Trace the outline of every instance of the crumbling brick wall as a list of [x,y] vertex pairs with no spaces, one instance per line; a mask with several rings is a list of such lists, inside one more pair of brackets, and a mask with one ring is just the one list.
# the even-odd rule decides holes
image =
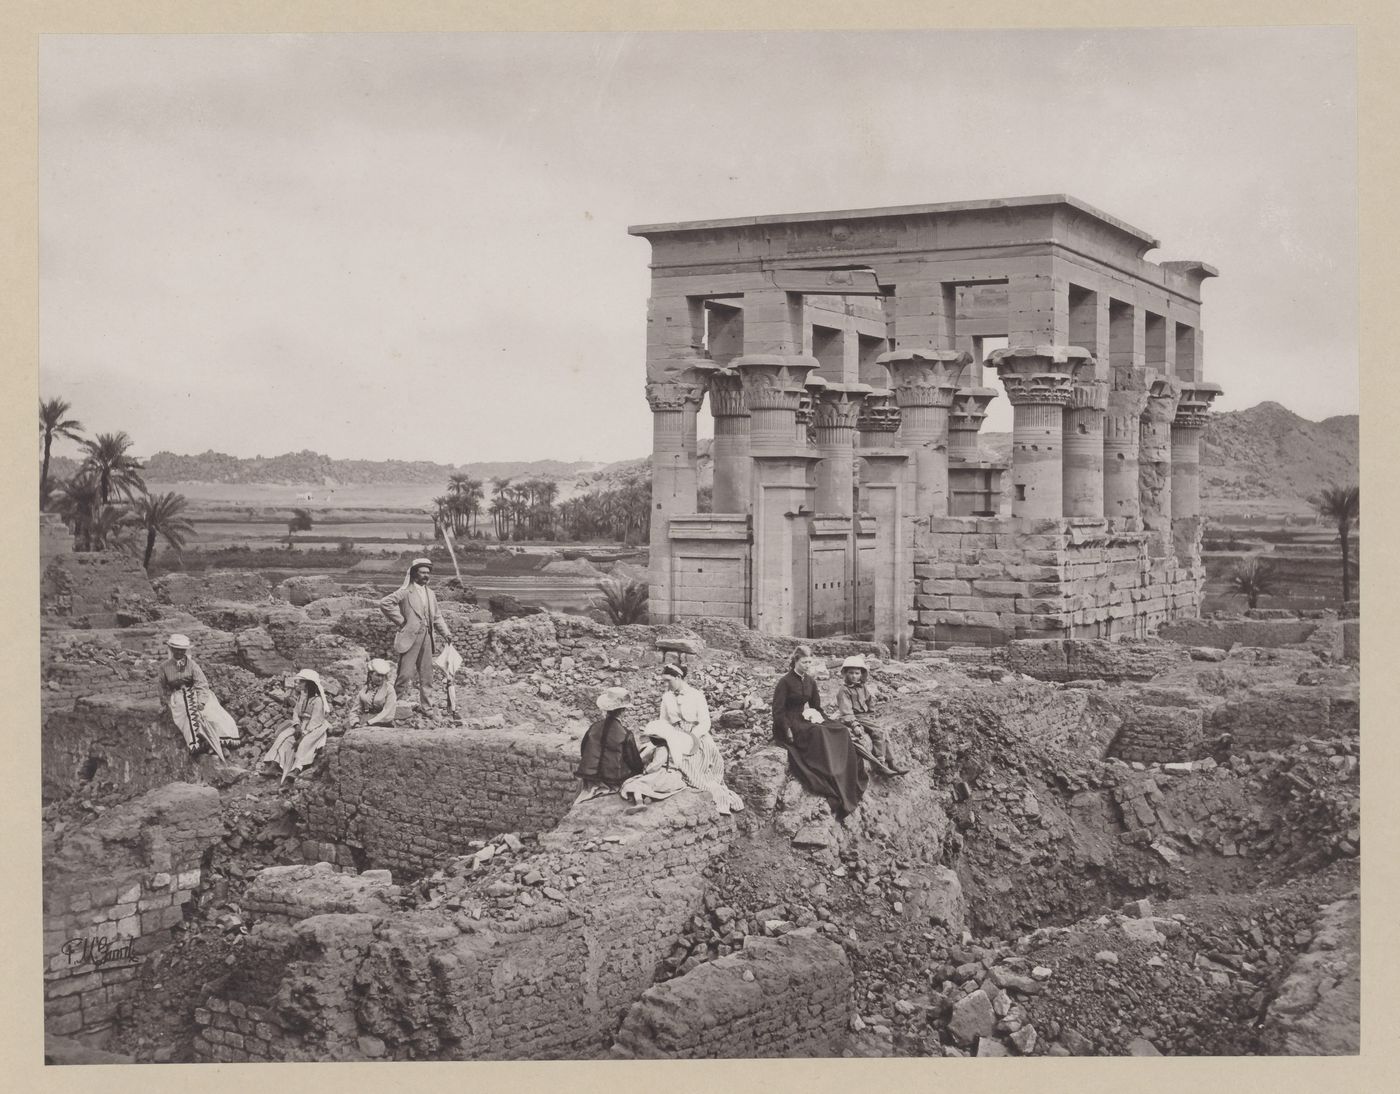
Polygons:
[[390,870],[368,870],[360,874],[339,872],[329,863],[266,867],[243,894],[243,908],[255,921],[290,924],[318,915],[337,913],[362,913],[383,915],[391,911],[401,891],[393,885]]
[[130,797],[175,780],[190,778],[197,771],[164,705],[157,698],[113,699],[101,697],[77,700],[71,707],[54,711],[46,717],[42,735],[42,773],[44,801],[54,801],[76,793]]
[[120,552],[58,554],[45,568],[41,581],[41,602],[44,614],[61,618],[70,625],[93,626],[112,626],[117,622],[118,612],[142,619],[150,615],[156,604],[155,591],[139,560]]
[[183,918],[183,909],[200,883],[203,857],[223,832],[216,790],[186,783],[172,783],[113,808],[80,829],[46,833],[44,852],[44,984],[46,1031],[57,1035],[94,1034],[108,1028],[129,998],[141,959],[171,942],[171,928]]
[[917,533],[914,553],[915,597],[915,638],[939,646],[1000,644],[1015,638],[1145,636],[1169,620],[1198,614],[1205,571],[1170,557],[1152,557],[1149,533],[1110,531],[1107,522],[1079,518],[1035,521],[1000,518],[930,518],[930,530]]
[[1167,707],[1137,706],[1124,718],[1122,727],[1110,746],[1109,754],[1128,761],[1165,763],[1191,760],[1200,756],[1204,747],[1203,733],[1204,717],[1202,710],[1188,707]]
[[154,584],[155,593],[163,604],[187,606],[210,600],[233,601],[256,603],[268,600],[272,591],[270,584],[264,575],[255,571],[212,571],[195,574],[171,573],[157,579]]
[[749,1058],[839,1056],[851,1016],[852,971],[844,949],[808,928],[798,929],[776,938],[749,937],[742,951],[699,966],[687,974],[648,989],[627,1013],[610,1053],[617,1058]]
[[654,981],[656,970],[704,896],[704,871],[733,839],[733,822],[716,816],[709,796],[688,790],[633,815],[617,797],[586,801],[540,840],[541,851],[524,862],[445,878],[427,906],[387,917],[364,913],[315,915],[291,925],[259,922],[248,939],[246,956],[197,1011],[196,1055],[203,1059],[548,1059],[602,1056],[623,1010]]
[[[332,861],[353,864],[352,848],[370,864],[411,875],[428,872],[451,856],[465,853],[469,840],[512,831],[538,832],[552,828],[568,810],[580,787],[573,773],[578,761],[578,743],[567,734],[455,728],[423,730],[354,728],[328,747],[329,762],[322,791],[307,803],[308,838],[315,843],[341,845],[347,850],[334,851]],[[328,849],[316,847],[318,858]]]

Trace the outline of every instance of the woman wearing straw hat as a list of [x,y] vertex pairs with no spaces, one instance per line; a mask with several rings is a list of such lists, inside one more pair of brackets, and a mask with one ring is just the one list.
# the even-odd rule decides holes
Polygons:
[[787,749],[792,770],[807,789],[828,799],[837,818],[844,819],[859,805],[868,784],[869,777],[848,731],[841,722],[825,718],[815,678],[816,668],[810,647],[798,646],[791,657],[789,671],[779,681],[775,689],[772,709],[774,739]]
[[190,654],[191,640],[184,634],[172,634],[167,642],[171,657],[161,665],[160,681],[174,719],[192,756],[198,752],[202,742],[223,759],[221,741],[238,742],[240,735],[236,723],[215,697],[203,671]]
[[867,683],[869,672],[864,656],[855,654],[845,660],[841,666],[843,682],[837,693],[838,717],[853,735],[863,732],[869,737],[870,743],[867,758],[880,774],[896,776],[907,774],[909,769],[902,767],[895,761],[887,727],[874,713],[874,705]]
[[435,594],[429,587],[432,564],[430,558],[420,557],[412,561],[400,587],[379,601],[381,613],[399,628],[393,643],[393,652],[398,658],[398,669],[395,687],[397,693],[406,695],[410,687],[416,682],[419,693],[419,703],[414,706],[416,710],[427,712],[430,706],[428,690],[433,678],[436,636],[450,644],[452,637],[440,614]]
[[392,678],[393,666],[386,659],[376,658],[368,662],[369,674],[365,688],[360,691],[358,698],[360,716],[370,715],[364,724],[374,726],[393,726],[396,717],[397,695]]
[[625,713],[631,706],[630,692],[623,687],[611,687],[604,690],[594,702],[604,716],[592,723],[582,739],[579,765],[575,773],[584,783],[584,787],[574,804],[617,791],[626,779],[641,772],[644,766],[639,751],[624,721]]
[[293,712],[292,723],[280,732],[262,760],[263,764],[276,765],[281,771],[283,784],[310,764],[326,741],[330,708],[319,674],[313,670],[303,669],[297,673],[295,679],[300,682]]

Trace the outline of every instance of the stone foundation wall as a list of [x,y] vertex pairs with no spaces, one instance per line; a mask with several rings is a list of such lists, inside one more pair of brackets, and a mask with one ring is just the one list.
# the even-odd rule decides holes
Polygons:
[[140,960],[171,942],[171,928],[183,919],[183,909],[200,883],[202,858],[222,833],[217,792],[207,787],[175,782],[110,810],[89,826],[47,837],[44,852],[44,988],[46,1032],[59,1035],[91,1035],[105,1030],[120,1013],[134,986]]
[[774,938],[750,938],[742,951],[701,965],[683,976],[648,989],[627,1014],[611,1051],[614,1058],[750,1058],[839,1056],[852,1014],[853,975],[844,950],[809,927]]
[[327,746],[329,761],[322,789],[307,805],[308,836],[316,845],[313,854],[349,866],[359,857],[369,864],[412,875],[428,872],[450,857],[466,853],[468,842],[504,832],[547,831],[567,812],[580,787],[573,773],[578,763],[578,741],[565,734],[455,728],[426,730],[355,728]]
[[1015,638],[1144,636],[1169,620],[1198,614],[1204,573],[1199,566],[1180,565],[1174,556],[1152,557],[1149,533],[1114,531],[1106,520],[1063,519],[1032,521],[1003,518],[931,518],[928,531],[919,531],[914,542],[915,638],[942,648],[957,645],[998,645]]
[[1203,734],[1204,718],[1202,710],[1183,707],[1161,707],[1139,706],[1129,716],[1109,748],[1109,755],[1125,760],[1146,763],[1166,763],[1192,760],[1202,755],[1205,743]]
[[584,802],[540,841],[541,852],[517,863],[473,869],[463,878],[452,867],[424,906],[387,917],[367,913],[317,914],[293,924],[259,922],[248,937],[244,958],[197,1010],[196,1055],[204,1060],[453,1059],[536,1059],[595,1058],[604,1054],[624,1008],[639,997],[704,897],[704,871],[733,839],[733,822],[716,816],[709,796],[685,791],[638,814],[628,814],[618,798]]
[[256,922],[292,924],[319,914],[354,913],[387,914],[402,891],[392,884],[392,876],[389,870],[368,870],[359,874],[338,872],[331,864],[323,862],[315,865],[279,866],[264,868],[243,895],[243,907]]
[[139,560],[119,552],[59,554],[44,569],[41,581],[41,602],[44,614],[61,618],[70,625],[111,626],[117,622],[119,613],[137,619],[146,618],[153,612],[156,601],[155,591]]

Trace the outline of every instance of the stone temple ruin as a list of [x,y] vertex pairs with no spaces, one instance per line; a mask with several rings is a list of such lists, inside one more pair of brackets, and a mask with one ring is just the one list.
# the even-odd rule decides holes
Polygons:
[[[998,644],[1014,638],[1145,636],[1165,621],[1197,615],[1201,597],[1199,445],[1207,411],[1221,387],[1204,380],[1200,285],[1217,271],[1199,261],[1148,262],[1143,256],[1160,244],[1148,234],[1069,196],[1052,196],[640,226],[629,229],[653,246],[646,385],[654,422],[650,605],[656,622],[724,615],[774,635],[865,635],[903,652],[916,640],[937,647]],[[1013,451],[1009,468],[979,452],[977,434],[997,391],[986,383],[985,369],[995,370],[1014,409]],[[707,394],[714,422],[712,511],[697,512],[697,415]]]

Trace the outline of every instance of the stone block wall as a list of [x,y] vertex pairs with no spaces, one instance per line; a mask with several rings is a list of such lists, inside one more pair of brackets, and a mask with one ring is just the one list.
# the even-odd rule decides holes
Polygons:
[[1126,720],[1110,746],[1109,754],[1128,761],[1165,763],[1191,760],[1199,757],[1204,747],[1203,733],[1204,717],[1202,710],[1185,707],[1162,707],[1138,706]]
[[1098,639],[1026,639],[1012,641],[996,652],[994,660],[1011,670],[1043,680],[1064,682],[1074,680],[1098,679],[1116,683],[1127,681],[1146,681],[1190,660],[1187,650],[1156,642],[1115,642]]
[[687,974],[648,989],[626,1015],[610,1054],[620,1058],[725,1058],[819,1057],[840,1055],[851,1016],[852,972],[844,950],[809,927],[776,938],[750,937],[742,951],[701,965]]
[[1008,518],[931,518],[914,540],[915,638],[941,648],[957,645],[997,645],[1016,638],[1145,636],[1169,620],[1198,614],[1204,573],[1199,567],[1179,565],[1174,556],[1152,557],[1148,533],[1114,531],[1109,522],[1072,518],[1033,521]]
[[290,924],[318,915],[337,913],[363,913],[383,915],[390,911],[401,890],[392,884],[392,876],[389,870],[369,870],[359,874],[338,872],[331,864],[323,862],[315,865],[273,866],[262,870],[243,895],[243,907],[256,921]]
[[445,877],[424,906],[386,918],[369,913],[316,914],[292,924],[260,921],[248,937],[245,957],[197,1010],[196,1055],[204,1060],[453,1059],[593,1059],[603,1055],[622,1013],[653,982],[657,969],[703,898],[705,870],[733,839],[733,822],[716,816],[708,795],[685,791],[638,814],[628,814],[619,798],[584,802],[540,841],[540,852],[524,860]]
[[580,787],[573,773],[578,761],[578,742],[566,734],[459,729],[412,730],[357,727],[327,746],[329,761],[321,792],[307,803],[308,836],[313,843],[339,846],[314,848],[317,855],[348,866],[358,859],[411,876],[429,872],[450,857],[466,853],[468,841],[506,832],[550,830],[568,810]]
[[46,1032],[59,1035],[93,1035],[108,1029],[130,996],[141,959],[171,942],[171,928],[183,919],[183,909],[200,883],[203,858],[222,833],[217,792],[209,787],[174,782],[107,811],[97,821],[78,829],[46,834],[44,853],[44,988]]
[[1214,733],[1231,733],[1231,751],[1266,750],[1287,746],[1300,739],[1311,737],[1325,738],[1356,732],[1359,726],[1359,710],[1347,695],[1335,695],[1325,688],[1289,685],[1252,690],[1237,698],[1227,700],[1213,710],[1210,726]]

